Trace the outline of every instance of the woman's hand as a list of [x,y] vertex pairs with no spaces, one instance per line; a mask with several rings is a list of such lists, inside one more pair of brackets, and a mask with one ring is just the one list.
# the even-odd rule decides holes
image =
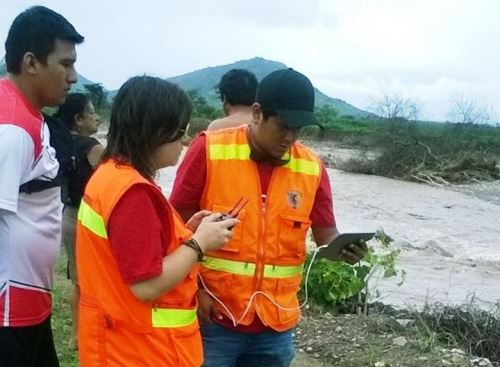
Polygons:
[[185,226],[194,233],[203,219],[211,214],[211,212],[207,210],[201,210],[193,215],[188,221]]
[[215,250],[220,248],[232,238],[233,233],[229,228],[239,223],[239,220],[235,218],[231,218],[220,221],[221,213],[212,213],[202,219],[195,232],[192,238],[196,240],[203,251],[203,252]]

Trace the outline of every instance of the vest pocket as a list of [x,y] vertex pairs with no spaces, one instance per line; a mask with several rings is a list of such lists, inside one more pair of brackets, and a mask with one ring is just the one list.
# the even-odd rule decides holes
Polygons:
[[99,309],[86,305],[80,304],[79,309],[78,347],[82,366],[104,366],[106,363],[106,328],[109,327],[109,323],[104,313]]
[[[233,235],[231,240],[221,248],[218,251],[234,253],[240,253],[240,245],[242,234],[245,224],[246,210],[242,209],[239,213],[237,217],[240,221],[239,223],[232,228]],[[212,208],[212,212],[228,213],[233,207],[216,204],[214,204]]]
[[293,215],[281,214],[279,218],[278,249],[278,253],[280,261],[289,259],[295,262],[298,260],[303,261],[305,258],[305,241],[306,235],[311,223],[309,217]]
[[289,278],[282,278],[278,279],[276,298],[276,302],[282,307],[287,308],[287,310],[278,308],[278,315],[280,323],[285,325],[289,323],[293,322],[298,319],[300,315],[299,304],[297,297],[298,290],[299,290],[302,279],[302,277],[293,277]]
[[203,360],[203,351],[198,322],[196,322],[187,327],[177,329],[175,328],[169,330],[170,337],[173,343],[173,348],[175,351],[177,362],[179,366],[200,366]]

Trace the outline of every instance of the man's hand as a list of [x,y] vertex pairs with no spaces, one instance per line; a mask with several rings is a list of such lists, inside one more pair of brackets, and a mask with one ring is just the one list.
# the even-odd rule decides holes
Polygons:
[[207,325],[212,323],[212,318],[214,317],[220,320],[224,317],[223,316],[216,306],[214,300],[204,290],[200,289],[197,293],[198,308],[197,313],[199,319],[200,325]]
[[340,254],[339,259],[344,261],[352,265],[358,262],[364,257],[368,250],[368,248],[365,241],[361,240],[359,242],[350,244],[346,246],[341,250]]

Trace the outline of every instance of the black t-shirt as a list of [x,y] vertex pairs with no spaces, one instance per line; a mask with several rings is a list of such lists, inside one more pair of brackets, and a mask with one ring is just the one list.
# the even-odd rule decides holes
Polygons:
[[79,202],[83,196],[84,189],[93,172],[93,168],[88,161],[87,156],[90,150],[96,145],[100,144],[98,140],[92,137],[74,134],[73,137],[73,141],[77,159],[77,165],[75,175],[70,182],[70,192],[72,198],[77,198]]

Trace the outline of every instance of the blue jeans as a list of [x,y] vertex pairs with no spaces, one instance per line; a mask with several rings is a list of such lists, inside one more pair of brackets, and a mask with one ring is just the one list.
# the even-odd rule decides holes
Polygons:
[[204,367],[288,367],[293,359],[295,353],[292,342],[292,330],[283,332],[267,331],[255,334],[245,333],[241,333],[229,330],[215,323],[201,327],[201,332],[203,340],[204,358]]

